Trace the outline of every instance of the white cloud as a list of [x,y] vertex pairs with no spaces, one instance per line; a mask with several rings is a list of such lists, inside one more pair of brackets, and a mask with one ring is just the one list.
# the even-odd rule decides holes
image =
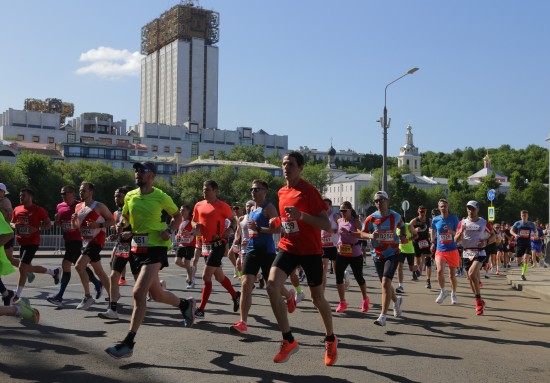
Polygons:
[[80,54],[79,62],[89,63],[75,71],[80,75],[85,75],[89,74],[96,75],[102,78],[113,78],[139,75],[140,71],[140,63],[142,56],[139,52],[131,52],[125,49],[121,50],[108,47],[99,47]]

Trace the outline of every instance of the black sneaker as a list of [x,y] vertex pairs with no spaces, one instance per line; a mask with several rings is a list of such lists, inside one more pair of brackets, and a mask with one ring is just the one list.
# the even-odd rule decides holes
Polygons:
[[182,302],[186,302],[187,303],[185,309],[180,308],[183,318],[183,324],[185,328],[188,328],[192,326],[194,322],[195,314],[195,299],[191,297],[187,298],[189,299],[181,299]]
[[132,356],[133,354],[133,348],[135,344],[133,342],[131,346],[124,342],[120,342],[114,346],[110,347],[105,350],[112,358],[116,359],[127,358]]
[[59,267],[55,269],[54,272],[53,276],[52,276],[54,280],[54,284],[57,285],[58,285],[60,281],[61,267],[60,269]]
[[425,288],[430,289],[431,289],[431,284],[430,280],[427,280],[426,283]]
[[12,290],[6,290],[8,291],[8,295],[2,298],[4,305],[5,306],[9,306],[11,305],[11,301],[14,296],[14,291]]
[[197,308],[194,313],[195,318],[202,319],[204,319],[205,315],[204,311],[199,308]]
[[241,292],[239,291],[237,291],[235,296],[236,297],[232,299],[233,301],[234,306],[233,307],[233,311],[236,312],[239,310],[240,304],[240,300]]
[[95,296],[95,300],[99,300],[102,294],[103,290],[103,286],[101,282],[98,282],[98,283],[94,285],[95,290],[96,294]]
[[401,286],[400,286],[396,288],[395,291],[395,292],[400,294],[404,293],[404,288]]
[[525,275],[521,275],[521,280],[526,281],[526,279]]

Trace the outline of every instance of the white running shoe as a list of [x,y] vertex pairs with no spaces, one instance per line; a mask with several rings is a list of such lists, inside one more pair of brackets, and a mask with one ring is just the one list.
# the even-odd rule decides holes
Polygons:
[[448,292],[447,291],[443,289],[440,293],[435,301],[438,305],[439,304],[443,303],[444,299],[448,296]]
[[456,293],[452,292],[451,293],[451,303],[454,305],[458,304],[458,301]]
[[104,312],[98,313],[98,317],[102,318],[103,319],[119,319],[118,314],[117,312],[109,308],[108,310]]
[[402,305],[402,298],[403,297],[399,296],[396,299],[396,303],[395,301],[393,311],[395,319],[396,318],[398,318],[402,316],[401,303]]
[[76,309],[81,310],[87,310],[95,303],[95,299],[91,297],[84,297],[79,305],[77,305]]
[[305,293],[301,292],[302,293],[297,293],[295,299],[296,304],[297,304],[304,300],[305,298]]
[[376,320],[374,322],[375,325],[382,326],[382,327],[386,325],[386,317],[382,314],[380,314],[379,318]]

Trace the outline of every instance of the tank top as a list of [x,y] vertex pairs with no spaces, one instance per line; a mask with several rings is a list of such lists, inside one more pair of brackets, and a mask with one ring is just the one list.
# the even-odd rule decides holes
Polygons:
[[105,219],[100,215],[94,209],[98,201],[94,201],[90,206],[86,206],[84,202],[79,203],[75,208],[75,212],[78,216],[80,224],[80,230],[83,240],[83,246],[86,247],[93,243],[98,244],[102,247],[104,246],[105,238],[105,228],[88,228],[85,223],[89,222],[104,223]]
[[327,247],[336,247],[339,240],[338,230],[338,224],[334,218],[335,213],[331,212],[328,218],[331,224],[331,231],[327,231],[323,230],[321,232],[322,243],[322,247],[326,248]]
[[[265,248],[268,254],[272,254],[276,252],[273,237],[273,235],[269,233],[253,233],[249,230],[249,239],[247,249],[249,251],[261,249]],[[270,203],[266,201],[263,205],[252,210],[248,216],[248,219],[255,222],[258,227],[269,227],[269,219],[263,214],[265,206],[266,206]]]
[[338,245],[338,251],[341,256],[345,256],[352,257],[362,256],[362,251],[359,245],[359,239],[350,235],[346,233],[342,233],[340,229],[345,229],[351,231],[356,231],[354,224],[356,219],[352,217],[350,221],[344,221],[344,219],[340,219],[338,223],[338,234],[337,234],[339,238],[337,243]]

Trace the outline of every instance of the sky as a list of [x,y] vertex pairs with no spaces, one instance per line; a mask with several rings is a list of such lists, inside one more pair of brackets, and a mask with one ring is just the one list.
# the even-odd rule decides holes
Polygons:
[[[386,104],[391,123],[388,133],[388,156],[397,156],[405,141],[406,127],[411,123],[414,143],[421,151],[450,152],[469,147],[497,148],[504,144],[520,150],[531,144],[546,147],[550,131],[550,22],[550,2],[539,0],[470,0],[452,1],[430,0],[277,0],[199,0],[198,6],[220,12],[218,128],[231,130],[244,126],[278,135],[288,135],[289,149],[307,147],[326,151],[332,143],[335,149],[377,154],[383,153],[383,131],[378,121],[383,112],[385,86],[415,66],[420,69],[387,87]],[[85,112],[110,113],[116,121],[125,119],[129,127],[140,122],[140,62],[141,27],[180,2],[176,0],[55,0],[1,1],[2,27],[0,70],[0,111],[22,109],[26,98],[58,98],[75,105],[75,117]]]

